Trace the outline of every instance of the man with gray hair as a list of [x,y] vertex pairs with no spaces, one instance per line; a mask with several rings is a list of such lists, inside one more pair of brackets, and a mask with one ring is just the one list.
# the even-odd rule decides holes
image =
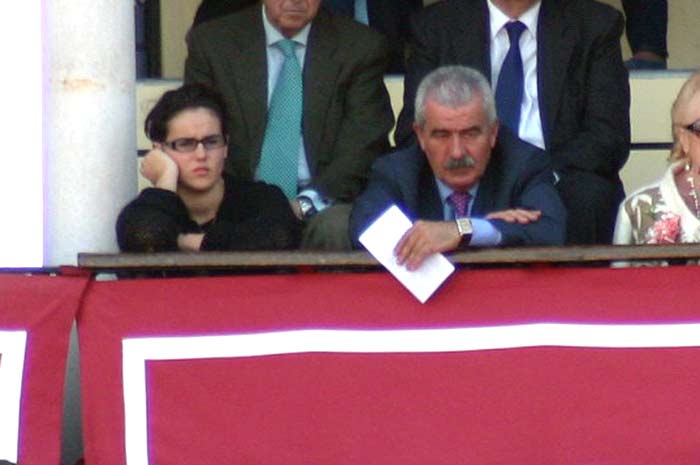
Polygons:
[[563,245],[565,233],[565,210],[553,183],[552,169],[546,154],[536,147],[520,140],[505,128],[499,128],[493,95],[487,80],[476,70],[461,66],[447,66],[434,70],[423,79],[416,93],[414,130],[419,144],[382,157],[374,163],[368,186],[356,201],[350,220],[351,235],[356,246],[363,230],[394,203],[415,222],[395,247],[396,260],[411,270],[416,269],[430,254],[452,251],[463,247],[509,245]]

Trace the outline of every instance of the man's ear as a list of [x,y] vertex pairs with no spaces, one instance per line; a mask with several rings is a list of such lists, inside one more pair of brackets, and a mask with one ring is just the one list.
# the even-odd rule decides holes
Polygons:
[[422,150],[423,149],[424,151],[424,138],[425,136],[424,131],[424,127],[415,122],[414,121],[413,126],[412,126],[418,142]]
[[500,128],[500,122],[497,118],[492,125],[490,131],[491,131],[490,138],[490,146],[492,150],[495,147],[499,130]]

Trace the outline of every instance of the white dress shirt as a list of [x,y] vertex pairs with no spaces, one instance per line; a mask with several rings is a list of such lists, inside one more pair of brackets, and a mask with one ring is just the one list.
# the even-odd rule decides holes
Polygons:
[[362,24],[369,25],[369,21],[367,0],[354,0],[354,19]]
[[501,68],[510,47],[510,42],[505,25],[509,22],[517,20],[524,24],[526,28],[521,35],[519,45],[523,64],[524,80],[524,92],[521,104],[521,117],[517,135],[523,140],[540,148],[545,149],[540,113],[538,94],[537,61],[537,37],[538,17],[541,5],[540,0],[518,18],[510,18],[493,4],[492,0],[487,1],[490,20],[490,41],[491,81],[494,89],[496,89]]

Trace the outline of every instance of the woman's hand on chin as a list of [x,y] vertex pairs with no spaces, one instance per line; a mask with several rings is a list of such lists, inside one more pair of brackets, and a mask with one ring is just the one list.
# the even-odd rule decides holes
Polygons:
[[177,239],[178,247],[179,251],[199,251],[204,237],[204,233],[187,233],[183,234],[179,234]]
[[179,173],[178,166],[172,158],[159,147],[157,147],[148,152],[142,161],[140,169],[141,174],[151,182],[154,187],[156,187],[176,192]]

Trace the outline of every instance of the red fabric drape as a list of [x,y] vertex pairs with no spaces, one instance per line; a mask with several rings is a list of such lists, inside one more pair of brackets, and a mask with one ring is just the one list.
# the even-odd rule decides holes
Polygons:
[[[700,455],[700,409],[695,401],[700,390],[700,350],[696,348],[623,348],[531,347],[496,350],[430,353],[312,353],[150,361],[145,364],[148,450],[151,465],[192,463],[319,464],[470,464],[567,465],[576,464],[675,465],[696,464]],[[124,397],[122,386],[122,342],[124,338],[251,334],[302,329],[397,330],[435,328],[471,328],[544,322],[610,325],[700,323],[697,294],[688,286],[700,277],[700,267],[631,269],[543,269],[458,271],[425,306],[420,304],[386,273],[322,274],[97,282],[91,287],[79,320],[86,462],[92,465],[125,464]]]
[[27,340],[22,383],[19,438],[19,463],[23,465],[43,465],[60,463],[62,415],[65,369],[70,330],[82,296],[90,277],[54,277],[41,275],[29,276],[14,274],[0,274],[0,331],[27,331]]

